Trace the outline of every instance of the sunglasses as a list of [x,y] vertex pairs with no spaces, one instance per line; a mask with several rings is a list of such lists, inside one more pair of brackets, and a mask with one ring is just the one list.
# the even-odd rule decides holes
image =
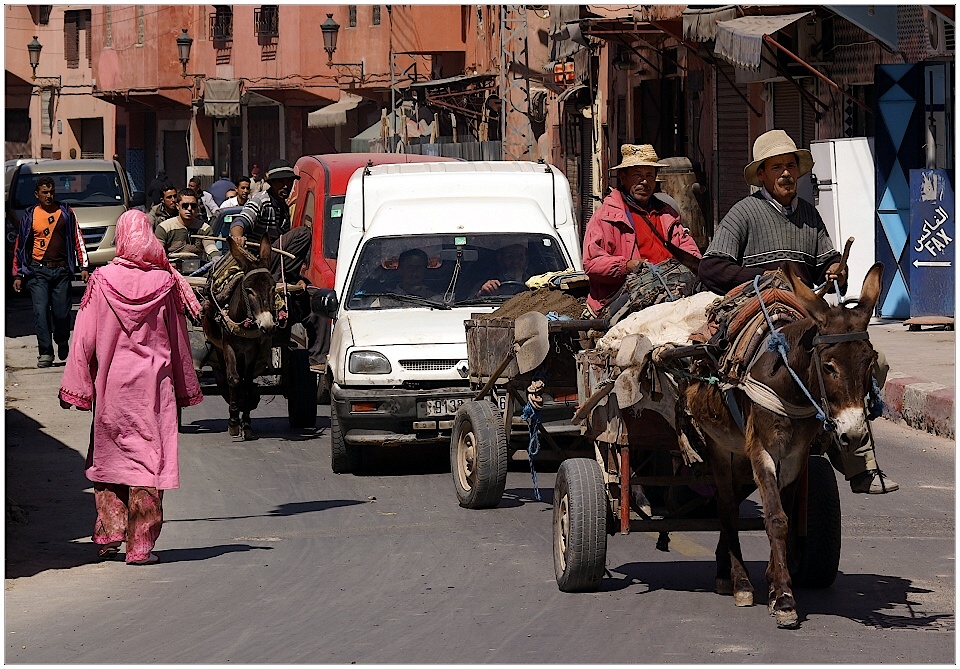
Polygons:
[[198,209],[198,203],[182,203],[181,202],[180,207],[184,209]]

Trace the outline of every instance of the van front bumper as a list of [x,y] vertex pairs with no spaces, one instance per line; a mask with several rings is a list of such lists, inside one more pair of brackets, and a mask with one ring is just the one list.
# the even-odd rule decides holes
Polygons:
[[331,390],[331,410],[336,413],[346,444],[383,446],[409,444],[428,444],[449,443],[457,408],[465,401],[471,400],[475,393],[465,386],[458,386],[425,390],[410,390],[391,388],[344,388],[334,383]]

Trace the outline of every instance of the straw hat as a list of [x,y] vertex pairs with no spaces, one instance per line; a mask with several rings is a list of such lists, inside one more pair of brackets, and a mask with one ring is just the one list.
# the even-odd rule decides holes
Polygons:
[[648,144],[639,145],[625,144],[621,146],[622,162],[609,169],[616,170],[630,167],[639,166],[666,167],[667,165],[659,162],[659,159],[652,145]]
[[792,138],[785,131],[778,129],[773,129],[759,136],[755,141],[753,148],[753,154],[754,160],[744,168],[744,178],[748,184],[759,188],[763,186],[757,175],[757,171],[760,165],[766,160],[773,157],[786,154],[796,154],[799,165],[799,175],[802,176],[809,173],[812,169],[814,162],[810,151],[805,149],[799,149]]

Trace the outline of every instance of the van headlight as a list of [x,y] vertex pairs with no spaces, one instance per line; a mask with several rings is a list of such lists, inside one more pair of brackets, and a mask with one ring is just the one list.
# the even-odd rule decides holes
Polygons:
[[355,351],[350,354],[348,368],[350,373],[357,374],[389,374],[392,370],[391,364],[383,354],[374,351]]

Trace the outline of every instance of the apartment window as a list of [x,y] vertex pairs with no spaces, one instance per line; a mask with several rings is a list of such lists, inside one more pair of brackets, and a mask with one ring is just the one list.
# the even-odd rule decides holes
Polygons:
[[226,5],[215,5],[216,12],[209,15],[210,25],[210,33],[211,39],[215,42],[223,43],[232,41],[233,33],[233,13],[232,6]]
[[40,124],[41,130],[45,135],[52,136],[53,132],[53,121],[54,117],[53,104],[53,97],[51,89],[46,88],[41,90],[41,115]]
[[260,38],[279,38],[279,6],[273,5],[264,5],[259,8],[254,10],[254,20],[256,35]]
[[106,30],[105,41],[105,47],[110,48],[112,47],[112,7],[108,4],[105,8],[105,26]]
[[137,5],[137,40],[136,44],[142,46],[144,43],[145,23],[144,10],[144,5]]
[[381,6],[375,4],[372,8],[372,25],[381,25]]
[[349,22],[348,20],[349,27],[357,27],[357,5],[348,5]]
[[38,23],[41,25],[48,25],[53,5],[40,5],[38,8]]

